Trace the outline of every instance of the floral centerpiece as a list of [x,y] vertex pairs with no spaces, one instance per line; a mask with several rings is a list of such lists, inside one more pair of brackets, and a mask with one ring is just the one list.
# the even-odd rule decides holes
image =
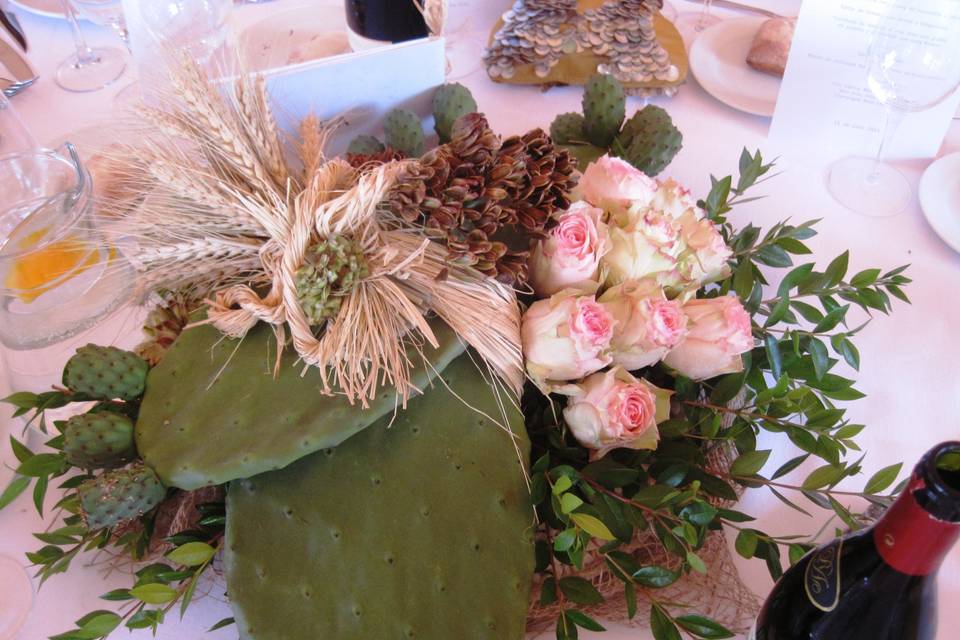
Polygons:
[[[706,584],[740,584],[723,570],[722,531],[735,529],[738,553],[763,559],[774,576],[811,547],[801,539],[774,537],[750,526],[751,516],[733,508],[741,487],[763,487],[799,511],[797,496],[833,511],[852,528],[861,522],[836,484],[860,471],[860,461],[845,461],[861,425],[850,424],[836,402],[860,398],[851,381],[831,371],[840,360],[859,368],[848,311],[887,312],[909,280],[898,270],[866,269],[847,279],[846,253],[820,271],[791,257],[806,254],[814,223],[734,228],[725,215],[771,169],[758,154],[742,153],[739,179],[722,178],[701,201],[673,180],[654,180],[625,160],[605,155],[576,174],[571,156],[540,130],[501,140],[462,95],[437,104],[466,106],[466,113],[437,113],[447,142],[419,157],[422,134],[405,114],[388,118],[390,148],[368,138],[345,159],[326,157],[329,125],[307,117],[299,130],[297,163],[288,162],[262,81],[243,77],[224,91],[187,66],[173,77],[173,94],[142,114],[152,127],[146,145],[117,153],[108,214],[122,221],[143,286],[162,302],[147,321],[148,340],[135,354],[90,344],[66,363],[62,388],[6,398],[46,430],[45,411],[70,405],[78,409],[37,452],[12,438],[19,474],[0,497],[4,508],[30,487],[41,514],[53,482],[62,492],[41,548],[27,555],[45,582],[85,552],[108,548],[142,563],[129,586],[102,595],[121,608],[92,611],[57,639],[105,638],[119,627],[156,629],[175,606],[183,616],[204,575],[223,574],[234,612],[214,628],[235,623],[242,638],[387,637],[517,638],[553,623],[558,638],[576,638],[578,628],[600,630],[602,617],[643,618],[658,639],[731,637],[752,613],[750,600],[728,610],[702,595]],[[803,452],[774,472],[760,475],[771,451],[757,448],[763,431],[784,435]],[[890,466],[869,479],[862,495],[882,506],[900,468]],[[773,294],[765,294],[764,267],[789,268]],[[635,125],[628,157],[658,143]],[[823,463],[794,484],[786,476],[814,457]],[[661,113],[646,112],[674,142],[679,136]]]

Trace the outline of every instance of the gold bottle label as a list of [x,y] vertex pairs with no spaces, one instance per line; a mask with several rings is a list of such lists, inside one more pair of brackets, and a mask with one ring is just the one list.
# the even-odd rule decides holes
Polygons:
[[811,603],[818,609],[825,612],[830,612],[834,610],[839,602],[841,573],[840,560],[843,543],[842,538],[814,552],[806,568],[804,582],[806,593]]

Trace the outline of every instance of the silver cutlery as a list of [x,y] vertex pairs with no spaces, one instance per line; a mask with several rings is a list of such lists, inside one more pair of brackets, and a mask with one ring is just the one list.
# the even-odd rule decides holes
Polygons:
[[0,78],[0,89],[6,98],[10,98],[30,86],[36,81],[36,77],[30,79],[21,81],[12,81],[6,78]]

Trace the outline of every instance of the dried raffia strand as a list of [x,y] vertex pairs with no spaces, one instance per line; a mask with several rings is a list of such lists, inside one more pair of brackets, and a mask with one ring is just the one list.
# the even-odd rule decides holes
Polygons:
[[[141,287],[185,290],[208,301],[207,322],[231,337],[242,337],[260,321],[272,325],[278,344],[276,367],[288,333],[302,362],[322,369],[323,390],[366,405],[384,385],[394,386],[400,404],[416,392],[411,380],[412,360],[406,349],[438,345],[424,316],[432,310],[441,315],[518,394],[523,381],[519,343],[519,311],[512,291],[469,268],[448,265],[445,248],[434,245],[421,228],[404,225],[383,206],[387,195],[413,166],[407,161],[370,165],[359,171],[343,160],[326,160],[324,146],[337,123],[307,117],[301,125],[300,154],[305,173],[294,176],[280,166],[280,135],[269,111],[262,82],[241,79],[226,87],[208,81],[195,66],[175,69],[170,92],[144,114],[152,130],[144,133],[145,150],[122,155],[125,181],[133,184],[138,207],[107,205],[133,243],[131,262],[142,272]],[[354,260],[370,269],[342,271],[328,283],[341,302],[338,312],[321,326],[311,327],[297,296],[296,276],[311,246],[336,237],[356,247]],[[485,129],[464,138],[460,162],[486,168],[492,163],[498,139]]]
[[412,0],[418,10],[423,16],[428,29],[432,35],[438,36],[443,34],[447,18],[448,9],[447,6],[447,0]]

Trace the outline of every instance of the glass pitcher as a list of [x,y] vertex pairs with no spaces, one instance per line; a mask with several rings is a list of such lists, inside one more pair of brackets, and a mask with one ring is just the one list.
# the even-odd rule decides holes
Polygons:
[[61,342],[92,326],[127,299],[132,289],[132,270],[106,231],[105,219],[95,210],[91,180],[72,145],[68,143],[60,150],[34,150],[0,157],[0,193],[5,194],[0,209],[0,343],[11,350],[34,350]]

